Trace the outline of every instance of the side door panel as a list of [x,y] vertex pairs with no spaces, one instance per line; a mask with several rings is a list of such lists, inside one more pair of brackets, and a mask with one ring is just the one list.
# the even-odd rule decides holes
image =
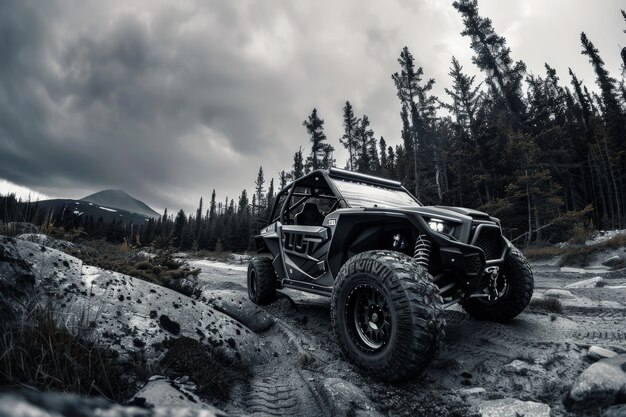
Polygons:
[[330,229],[321,226],[283,225],[281,236],[287,277],[289,280],[313,283],[320,285],[332,285],[332,277],[328,281],[330,274],[327,261],[328,248],[330,244]]

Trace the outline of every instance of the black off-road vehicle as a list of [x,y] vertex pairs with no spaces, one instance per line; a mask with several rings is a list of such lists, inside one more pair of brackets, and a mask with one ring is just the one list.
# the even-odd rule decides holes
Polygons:
[[277,195],[269,223],[255,239],[260,256],[252,258],[248,268],[248,288],[250,300],[258,304],[268,304],[275,299],[276,289],[290,288],[331,297],[331,323],[345,356],[364,371],[388,380],[408,379],[420,373],[437,354],[444,332],[443,309],[458,303],[474,318],[506,323],[523,311],[531,299],[534,281],[531,270],[525,258],[502,234],[499,220],[479,211],[459,207],[422,206],[399,182],[338,169],[315,171],[291,183]]

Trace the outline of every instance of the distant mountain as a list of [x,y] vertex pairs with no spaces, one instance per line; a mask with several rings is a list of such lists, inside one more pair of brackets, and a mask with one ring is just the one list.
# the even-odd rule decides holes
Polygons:
[[93,217],[95,222],[101,217],[105,223],[109,223],[113,221],[124,223],[133,223],[139,225],[147,223],[151,217],[144,214],[111,207],[91,202],[81,200],[61,199],[52,199],[29,203],[38,210],[42,210],[47,213],[61,213],[63,218],[82,217],[80,218]]
[[108,208],[124,210],[131,213],[154,218],[159,218],[160,214],[158,213],[143,202],[134,198],[122,190],[116,190],[108,189],[92,194],[81,199],[78,201],[84,201]]

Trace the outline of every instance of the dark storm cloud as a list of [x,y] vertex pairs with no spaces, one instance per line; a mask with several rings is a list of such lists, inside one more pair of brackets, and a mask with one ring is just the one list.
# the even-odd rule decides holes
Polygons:
[[[392,144],[399,143],[399,107],[390,77],[397,67],[396,57],[404,44],[409,46],[428,78],[435,77],[437,95],[448,85],[447,74],[451,55],[455,55],[473,72],[467,39],[460,37],[461,22],[449,3],[431,0],[381,3],[353,0],[345,2],[185,1],[104,2],[6,0],[0,3],[0,177],[57,197],[78,197],[103,188],[121,188],[157,207],[189,208],[216,187],[221,197],[237,195],[243,188],[250,188],[260,164],[271,177],[290,166],[292,153],[307,140],[301,123],[315,105],[326,122],[327,137],[337,148],[341,127],[341,106],[349,98],[359,114],[367,113],[376,132]],[[481,2],[481,10],[493,18],[496,29],[508,37],[515,58],[528,60],[530,70],[541,73],[544,60],[553,63],[565,81],[567,65],[576,68],[591,86],[592,74],[585,59],[580,57],[577,35],[584,28],[602,52],[614,43],[607,33],[620,34],[618,2],[587,12],[585,2],[567,2],[572,29],[561,33],[545,23],[561,14],[566,2],[519,1],[504,9],[496,2]],[[557,55],[528,42],[542,39],[541,34],[550,33]],[[601,26],[584,17],[589,13],[609,18],[612,23]],[[343,165],[345,152],[337,150],[338,165]],[[605,61],[611,65],[615,61],[605,53]]]

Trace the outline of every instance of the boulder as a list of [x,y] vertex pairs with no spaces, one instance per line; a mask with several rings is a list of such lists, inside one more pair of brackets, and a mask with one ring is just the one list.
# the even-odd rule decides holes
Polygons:
[[98,397],[86,397],[74,394],[30,391],[25,391],[18,393],[8,393],[0,394],[0,417],[135,417],[162,417],[166,416],[187,417],[217,417],[226,415],[219,411],[215,412],[209,409],[175,408],[160,407],[151,409],[134,406],[122,406]]
[[567,289],[588,288],[592,288],[600,286],[604,284],[604,281],[602,277],[597,276],[592,278],[576,282],[565,286],[564,288]]
[[469,388],[459,390],[459,394],[462,398],[466,399],[471,398],[479,398],[483,397],[486,393],[486,389],[481,387],[473,387],[475,388]]
[[250,301],[246,293],[242,291],[230,290],[203,290],[198,298],[202,301],[205,302],[217,310],[222,312],[234,318],[255,332],[260,332],[268,330],[274,323],[273,317],[267,313],[261,308]]
[[6,227],[12,235],[16,235],[28,233],[39,233],[38,227],[31,223],[25,222],[10,222],[6,224]]
[[320,384],[319,391],[324,401],[331,409],[330,415],[335,416],[382,416],[382,414],[378,413],[373,406],[370,400],[362,390],[352,383],[339,378],[327,378]]
[[529,375],[546,373],[546,369],[539,365],[531,364],[522,360],[517,359],[502,367],[507,372],[513,373],[524,376]]
[[183,384],[172,381],[162,376],[152,376],[145,385],[128,403],[131,404],[149,408],[161,408],[205,410],[209,410],[217,415],[224,413],[213,406],[202,401],[191,389],[187,389]]
[[[36,280],[35,275],[30,264],[23,258],[18,250],[16,239],[4,236],[0,236],[0,290],[2,293],[9,292],[16,295],[34,291]],[[33,248],[34,252],[40,251],[40,248]]]
[[167,288],[128,276],[91,266],[84,266],[80,260],[56,250],[34,243],[21,240],[2,238],[0,242],[0,253],[5,254],[0,261],[0,269],[24,271],[17,279],[0,273],[0,290],[11,305],[19,305],[23,300],[10,301],[21,295],[4,289],[8,286],[18,289],[18,284],[33,287],[42,305],[50,301],[54,305],[56,317],[69,325],[85,326],[110,348],[118,352],[121,360],[130,359],[137,353],[142,353],[149,364],[160,360],[168,349],[164,345],[168,340],[185,337],[198,341],[221,357],[247,365],[262,363],[269,359],[269,354],[263,349],[257,335],[245,326],[231,317],[205,304]]
[[597,346],[591,346],[588,351],[587,356],[590,359],[594,360],[598,360],[606,358],[611,358],[617,355],[617,353],[611,350],[607,349]]
[[544,297],[550,297],[560,299],[572,299],[577,298],[570,291],[558,289],[549,289],[544,293]]
[[55,249],[64,250],[68,250],[72,249],[76,247],[76,245],[70,242],[53,238],[44,234],[36,233],[24,233],[26,234],[21,234],[16,238],[19,239],[24,240],[40,244],[44,246],[49,247]]
[[233,262],[242,264],[246,264],[250,261],[251,257],[250,255],[242,254],[230,254],[229,257]]
[[610,267],[617,266],[624,262],[623,261],[621,257],[618,255],[614,255],[605,259],[602,263],[602,265]]
[[551,408],[546,404],[529,401],[523,401],[513,398],[506,398],[502,399],[485,401],[477,405],[476,410],[482,417],[515,417],[522,416],[545,417],[550,417]]
[[565,401],[566,408],[573,410],[579,410],[613,405],[622,402],[626,397],[626,355],[622,354],[609,358],[602,359],[585,369],[574,383]]
[[626,404],[622,405],[621,405],[609,407],[602,412],[601,417],[626,417]]

